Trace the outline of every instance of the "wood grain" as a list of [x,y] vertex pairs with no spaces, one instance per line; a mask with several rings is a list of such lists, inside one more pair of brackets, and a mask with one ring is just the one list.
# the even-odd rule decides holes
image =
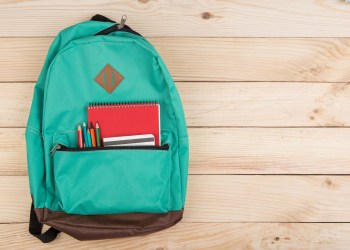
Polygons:
[[254,82],[248,83],[239,82],[235,83],[225,82],[178,82],[177,86],[181,96],[186,116],[186,121],[189,126],[239,126],[280,127],[285,126],[290,127],[301,126],[305,127],[312,126],[319,127],[350,126],[350,84],[346,83],[307,83],[275,82],[271,83],[265,82],[258,83]]
[[[349,164],[350,160],[350,129],[322,128],[315,129],[297,128],[189,128],[190,150],[190,174],[350,174]],[[0,133],[0,175],[27,175],[26,151],[23,128],[1,128]]]
[[99,1],[90,0],[81,2],[63,0],[56,2],[42,0],[32,1],[25,0],[23,1],[2,1],[0,5],[0,21],[2,25],[1,36],[42,36],[55,35],[60,30],[76,23],[88,20],[96,13],[103,14],[118,21],[124,13],[128,16],[127,24],[145,36],[192,36],[215,37],[304,37],[337,37],[350,36],[349,25],[350,27],[350,9],[348,4],[344,1],[321,0],[323,1],[287,0],[282,3],[277,0],[246,2],[248,1],[196,1],[192,0],[182,1],[165,0],[159,1],[140,0],[136,1],[128,1],[124,0],[114,1],[103,0]]
[[[350,38],[314,38],[310,39],[282,38],[270,38],[266,39],[256,38],[178,38],[153,38],[149,40],[160,53],[175,80],[180,81],[285,81],[320,82],[350,82]],[[36,81],[41,68],[52,38],[38,38],[0,38],[0,82],[29,81]]]
[[[262,176],[212,175],[189,175],[187,197],[183,222],[311,222],[350,222],[350,176],[267,176]],[[28,178],[24,176],[0,176],[0,190],[2,199],[0,201],[0,223],[23,222],[28,222],[29,216],[30,197],[28,187]]]
[[[59,234],[57,240],[49,244],[50,249],[120,249],[118,250],[127,249],[155,249],[159,250],[164,249],[206,249],[210,250],[215,249],[235,249],[278,250],[290,249],[307,250],[311,249],[326,250],[346,250],[350,242],[350,225],[343,223],[254,223],[187,223],[181,222],[174,227],[147,236],[118,239],[91,241],[78,241],[71,237],[64,234]],[[22,223],[20,224],[4,224],[0,225],[0,246],[5,249],[47,249],[48,245],[43,244],[27,233],[28,223]]]
[[[298,126],[307,127],[321,126],[326,127],[335,127],[350,126],[350,83],[305,83],[275,82],[271,83],[263,82],[259,83],[227,82],[177,82],[176,84],[182,100],[188,126],[241,126],[278,127],[285,126],[294,127]],[[29,113],[34,87],[34,83],[0,83],[1,90],[0,95],[0,118],[0,127],[25,127]]]
[[299,128],[295,129],[283,128],[202,128],[202,129],[189,129],[190,147],[190,173],[195,174],[311,174],[349,174],[350,150],[350,129],[309,129]]
[[25,127],[27,123],[32,101],[34,90],[34,83],[0,83],[1,90],[0,93],[0,115],[2,118],[0,121],[0,127]]
[[[350,114],[350,30],[350,4],[342,0],[304,0],[230,1],[116,0],[53,1],[37,0],[2,0],[0,4],[0,118],[0,249],[67,249],[302,249],[348,249],[350,242]],[[87,20],[97,12],[118,21],[124,13],[128,16],[127,24],[148,38],[160,53],[176,82],[182,99],[189,128],[190,150],[190,164],[186,206],[184,220],[174,227],[148,236],[100,241],[80,242],[62,233],[51,245],[44,245],[28,234],[28,225],[30,202],[24,133],[34,86],[53,38],[63,28]]]

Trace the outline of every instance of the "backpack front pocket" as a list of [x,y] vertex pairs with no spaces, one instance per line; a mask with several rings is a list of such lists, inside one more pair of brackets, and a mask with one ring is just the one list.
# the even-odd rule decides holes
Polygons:
[[168,212],[169,207],[171,161],[171,152],[167,146],[159,147],[138,147],[108,148],[81,150],[74,149],[70,150],[66,148],[56,151],[53,156],[55,185],[55,191],[57,202],[57,209],[73,214],[93,215],[94,214],[109,214],[138,212],[161,213]]

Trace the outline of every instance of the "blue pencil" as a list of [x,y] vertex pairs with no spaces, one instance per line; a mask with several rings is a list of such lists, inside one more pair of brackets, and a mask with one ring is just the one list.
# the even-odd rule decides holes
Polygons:
[[88,139],[87,134],[87,127],[85,122],[83,122],[83,135],[85,147],[89,147]]

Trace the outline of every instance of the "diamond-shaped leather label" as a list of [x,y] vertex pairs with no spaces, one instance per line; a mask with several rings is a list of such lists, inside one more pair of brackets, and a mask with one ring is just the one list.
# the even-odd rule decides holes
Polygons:
[[117,86],[122,82],[124,78],[119,72],[114,69],[111,65],[107,64],[95,78],[95,80],[100,86],[104,88],[107,92],[112,93]]

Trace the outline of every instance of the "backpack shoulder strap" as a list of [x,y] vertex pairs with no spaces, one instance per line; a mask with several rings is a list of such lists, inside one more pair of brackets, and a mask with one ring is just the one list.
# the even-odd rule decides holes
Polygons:
[[30,212],[29,231],[33,236],[37,238],[44,243],[48,243],[53,241],[57,236],[58,233],[60,233],[60,231],[52,227],[49,228],[46,232],[42,233],[43,224],[39,222],[38,218],[34,210],[34,206],[32,202]]

